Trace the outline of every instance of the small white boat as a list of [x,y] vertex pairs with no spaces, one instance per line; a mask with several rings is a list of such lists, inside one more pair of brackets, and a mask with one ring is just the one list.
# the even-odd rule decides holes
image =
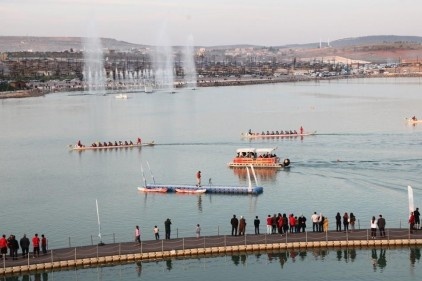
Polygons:
[[177,188],[176,187],[175,192],[179,193],[192,194],[197,194],[206,193],[207,190],[205,189],[189,189]]
[[127,99],[128,98],[127,94],[119,94],[114,97],[117,99]]
[[149,188],[147,187],[138,187],[139,192],[140,191],[147,192],[151,192],[166,193],[168,192],[168,188],[162,187]]
[[153,87],[150,85],[145,85],[144,89],[145,93],[152,93],[153,91]]

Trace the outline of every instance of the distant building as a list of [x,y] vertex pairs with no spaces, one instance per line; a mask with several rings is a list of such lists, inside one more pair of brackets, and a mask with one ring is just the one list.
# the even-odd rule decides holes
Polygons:
[[7,60],[8,56],[8,54],[6,53],[0,53],[0,61],[4,61]]

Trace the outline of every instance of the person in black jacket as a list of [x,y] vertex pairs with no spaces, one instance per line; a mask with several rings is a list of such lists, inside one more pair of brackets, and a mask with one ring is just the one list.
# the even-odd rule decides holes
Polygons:
[[171,228],[171,224],[172,224],[170,219],[168,217],[167,220],[164,222],[165,226],[165,239],[170,239]]
[[22,238],[20,240],[20,244],[22,252],[22,256],[25,257],[29,254],[29,251],[30,241],[26,236],[26,234],[24,234]]
[[233,215],[233,216],[230,222],[232,227],[232,231],[231,235],[237,236],[238,225],[239,223],[238,218],[237,220],[236,215]]
[[9,250],[10,256],[12,259],[13,260],[17,259],[17,252],[19,248],[19,245],[14,235],[10,235],[8,239],[7,238],[7,243]]
[[255,233],[256,234],[260,234],[259,231],[260,220],[259,219],[257,215],[254,221]]

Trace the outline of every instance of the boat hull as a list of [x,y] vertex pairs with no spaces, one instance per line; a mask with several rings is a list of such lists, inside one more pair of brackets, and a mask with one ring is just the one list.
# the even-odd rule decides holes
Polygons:
[[199,194],[206,193],[207,190],[205,189],[188,189],[180,188],[176,188],[175,191],[176,193],[191,194]]
[[138,187],[139,192],[140,191],[147,192],[151,192],[166,193],[168,192],[168,188],[162,187],[151,188],[145,187]]
[[280,169],[285,167],[283,164],[279,163],[239,163],[231,162],[227,164],[229,165],[227,166],[235,168],[238,167],[248,167],[252,166],[255,168],[273,168]]
[[290,164],[290,160],[289,159],[285,159],[283,163],[280,163],[280,159],[278,157],[264,158],[259,158],[239,157],[235,157],[232,162],[228,163],[228,166],[233,168],[238,167],[248,167],[252,166],[255,168],[274,168],[278,169],[286,167]]

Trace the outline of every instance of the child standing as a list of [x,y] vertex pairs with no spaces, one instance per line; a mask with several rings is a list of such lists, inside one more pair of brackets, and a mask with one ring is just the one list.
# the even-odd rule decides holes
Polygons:
[[199,224],[197,224],[195,232],[196,233],[196,237],[199,238],[200,237],[200,233],[201,229]]
[[159,240],[159,229],[156,225],[153,230],[155,237],[156,240]]

